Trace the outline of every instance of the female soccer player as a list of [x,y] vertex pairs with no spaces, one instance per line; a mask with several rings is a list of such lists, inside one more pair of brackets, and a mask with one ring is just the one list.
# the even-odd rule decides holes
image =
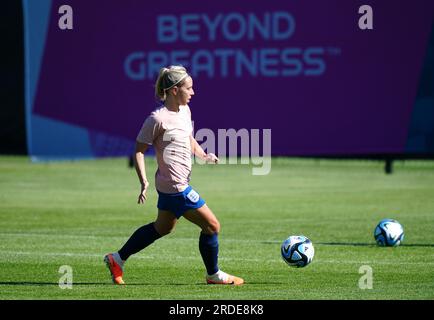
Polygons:
[[141,186],[141,190],[138,199],[138,204],[144,204],[147,198],[146,192],[149,185],[146,175],[144,155],[149,145],[153,145],[156,153],[158,168],[155,177],[155,183],[158,194],[158,212],[157,219],[153,222],[138,228],[118,252],[107,254],[104,259],[115,284],[124,284],[123,277],[123,265],[129,257],[145,248],[156,240],[170,233],[174,228],[181,215],[201,228],[199,240],[199,249],[207,271],[206,280],[207,284],[227,284],[240,285],[244,283],[243,279],[223,272],[218,267],[218,234],[220,230],[220,224],[216,217],[200,196],[189,184],[191,169],[191,155],[193,154],[209,163],[217,163],[219,159],[212,153],[206,154],[192,135],[191,113],[188,104],[194,94],[192,78],[183,66],[172,66],[161,69],[156,84],[156,96],[165,103],[150,114],[144,123],[136,139],[135,166]]

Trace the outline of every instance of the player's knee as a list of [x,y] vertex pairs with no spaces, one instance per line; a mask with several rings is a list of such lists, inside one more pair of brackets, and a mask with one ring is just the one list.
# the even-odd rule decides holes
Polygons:
[[156,227],[156,231],[162,236],[164,236],[170,234],[175,228],[175,226],[166,225],[164,226],[158,225],[160,226],[154,226]]
[[159,232],[161,236],[164,236],[169,234],[175,229],[173,228],[164,228],[160,230],[162,231],[160,232]]
[[209,223],[207,232],[208,231],[211,234],[218,234],[220,231],[220,224],[218,220],[213,220],[213,221]]

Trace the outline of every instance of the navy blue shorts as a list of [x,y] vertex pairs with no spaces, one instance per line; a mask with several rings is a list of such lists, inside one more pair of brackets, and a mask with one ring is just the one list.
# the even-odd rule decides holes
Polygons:
[[190,186],[189,186],[182,192],[169,194],[167,193],[163,193],[157,190],[158,194],[159,194],[157,206],[159,209],[173,212],[178,220],[187,210],[193,209],[197,209],[203,206],[205,203],[204,199]]

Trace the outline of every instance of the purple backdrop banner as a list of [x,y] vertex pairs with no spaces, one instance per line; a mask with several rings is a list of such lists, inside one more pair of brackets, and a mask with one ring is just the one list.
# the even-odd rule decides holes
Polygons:
[[[225,1],[140,1],[136,0],[114,1],[49,1],[49,10],[44,48],[31,111],[33,116],[86,130],[92,156],[129,154],[143,119],[159,104],[154,97],[154,83],[160,66],[180,63],[187,67],[194,80],[195,95],[190,104],[196,131],[201,128],[209,128],[217,134],[218,129],[272,129],[272,155],[296,155],[394,153],[404,152],[412,110],[433,21],[434,2],[429,0],[403,1],[352,1],[348,0],[288,1],[273,0],[249,2],[237,0]],[[59,28],[59,7],[65,4],[73,8],[73,30]],[[360,29],[359,20],[364,15],[358,11],[362,5],[371,5],[373,29]],[[33,148],[33,155],[48,156],[56,147],[55,132],[43,135],[51,148]],[[33,128],[33,136],[39,133]]]

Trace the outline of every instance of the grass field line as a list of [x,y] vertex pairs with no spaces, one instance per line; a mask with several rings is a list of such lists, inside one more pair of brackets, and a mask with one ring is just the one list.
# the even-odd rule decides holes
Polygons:
[[[9,237],[41,237],[64,238],[78,238],[95,239],[99,238],[122,239],[127,240],[128,235],[123,236],[101,235],[84,235],[62,234],[38,233],[1,233],[0,238],[4,236]],[[247,239],[237,239],[219,238],[219,241],[228,242],[245,242],[249,243],[253,242],[258,243],[279,243],[282,241],[274,240],[269,240]],[[197,241],[200,237],[194,238],[179,237],[169,238],[166,237],[161,240],[168,241]]]
[[[69,238],[80,239],[78,238],[91,239],[105,238],[121,240],[127,241],[128,235],[124,236],[102,235],[81,235],[67,234],[37,233],[0,233],[0,239],[3,237],[36,237],[57,238],[55,239],[64,238]],[[255,243],[267,245],[270,244],[281,244],[282,240],[249,239],[235,239],[231,238],[219,237],[219,242],[248,243]],[[339,241],[341,242],[316,242],[315,245],[322,246],[342,245],[355,246],[371,246],[375,247],[376,245],[374,242],[370,243],[358,243]],[[159,240],[160,242],[165,241],[184,241],[189,242],[194,241],[198,241],[198,236],[197,238],[187,237],[164,237]],[[410,244],[404,243],[401,247],[410,246],[428,246],[432,248],[433,244]]]
[[[9,255],[23,255],[46,256],[55,256],[78,257],[84,257],[88,258],[89,257],[93,258],[95,257],[103,259],[103,254],[80,253],[60,252],[41,252],[35,251],[37,252],[13,251],[1,251],[0,249],[0,254]],[[135,255],[134,259],[152,260],[164,257],[161,255],[145,254],[147,255]],[[189,256],[171,255],[170,257],[171,259],[194,260],[201,261],[201,256]],[[242,258],[225,258],[219,257],[220,260],[228,260],[245,261],[256,262],[265,260],[258,259]]]
[[[434,265],[434,261],[417,262],[401,261],[374,261],[330,259],[316,259],[315,263],[338,264],[349,264],[372,265]],[[21,251],[4,251],[0,250],[0,255],[31,255],[41,257],[55,257],[59,256],[74,257],[99,258],[103,259],[103,254],[81,253],[59,252],[41,252],[35,251],[31,252]],[[219,257],[219,260],[226,261],[257,262],[277,263],[281,264],[284,262],[280,259],[270,259],[266,258],[262,259],[252,258],[235,258]],[[162,255],[145,254],[147,255],[135,255],[133,259],[149,260],[160,259],[164,256]],[[192,256],[170,255],[170,259],[190,260],[201,261],[201,256]]]

